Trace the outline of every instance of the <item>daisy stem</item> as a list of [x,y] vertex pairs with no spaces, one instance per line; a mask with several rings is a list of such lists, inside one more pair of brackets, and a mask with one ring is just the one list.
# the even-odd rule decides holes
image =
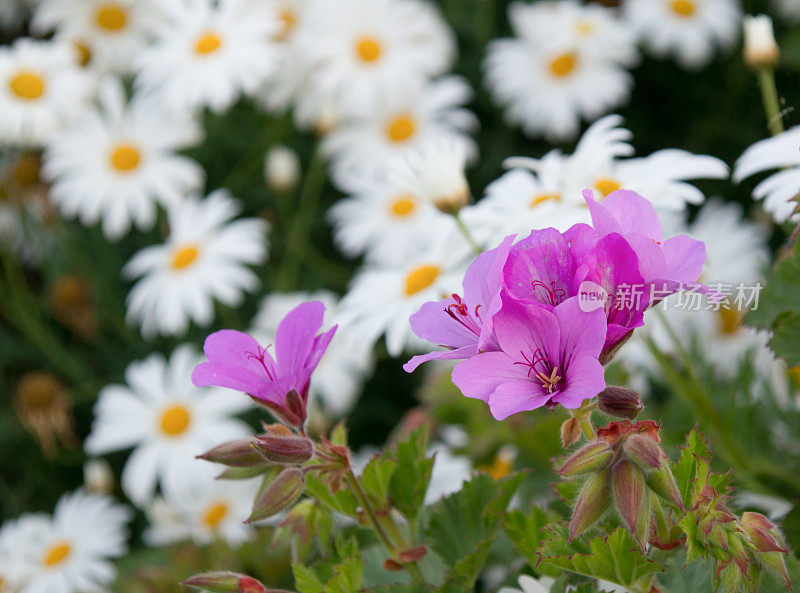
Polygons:
[[458,213],[452,214],[457,226],[462,234],[473,250],[477,255],[483,254],[483,250],[474,238],[469,230],[466,226],[463,221],[460,217]]
[[276,282],[276,289],[286,291],[297,288],[297,282],[307,254],[307,245],[312,224],[316,217],[316,213],[324,184],[326,168],[325,159],[321,149],[317,147],[310,162],[286,239],[284,255]]
[[[359,481],[352,468],[349,468],[345,478],[351,490],[356,497],[363,508],[376,534],[394,560],[397,561],[398,555],[396,547],[392,542],[384,529]],[[403,563],[409,573],[416,582],[424,583],[424,578],[416,562]],[[402,536],[399,531],[392,518],[388,517],[392,524],[392,530],[396,536],[400,537],[399,542],[402,542]]]
[[757,70],[757,76],[768,126],[770,132],[773,136],[779,134],[785,130],[781,112],[779,98],[775,80],[774,69],[763,67]]

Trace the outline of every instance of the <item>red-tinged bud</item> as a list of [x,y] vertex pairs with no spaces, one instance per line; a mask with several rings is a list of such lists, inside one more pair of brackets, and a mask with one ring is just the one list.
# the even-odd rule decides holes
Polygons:
[[615,505],[624,525],[644,550],[648,538],[650,526],[650,506],[649,493],[643,473],[635,464],[627,460],[621,460],[612,468],[612,492]]
[[668,463],[664,463],[656,470],[646,474],[647,485],[654,493],[683,510],[684,506],[677,483],[671,470]]
[[185,586],[195,587],[211,593],[291,593],[281,589],[267,589],[261,582],[254,578],[244,575],[231,572],[210,572],[193,576],[182,583]]
[[627,458],[631,460],[643,470],[648,471],[659,468],[666,460],[666,456],[656,441],[651,438],[645,432],[640,434],[630,434],[623,444],[623,450]]
[[251,577],[247,576],[243,576],[239,578],[238,584],[238,588],[241,593],[265,593],[266,589],[262,583],[255,579]]
[[716,524],[712,529],[708,538],[712,543],[723,550],[728,551],[729,549],[729,542],[728,533],[722,525]]
[[388,571],[400,571],[404,570],[404,566],[395,560],[387,557],[383,564],[383,568]]
[[571,417],[563,423],[561,427],[561,438],[564,449],[569,447],[580,439],[581,433],[580,421],[576,417]]
[[605,469],[590,476],[579,492],[569,527],[569,539],[571,540],[581,535],[601,518],[609,508],[611,495],[610,488],[610,469]]
[[781,552],[788,553],[788,547],[776,524],[772,522],[763,515],[758,513],[750,512],[746,512],[742,515],[741,522],[742,526],[759,552]]
[[791,590],[791,582],[787,570],[785,560],[785,554],[782,552],[755,552],[755,556],[760,565],[762,566],[772,574],[785,586],[787,590]]
[[599,440],[588,443],[580,448],[567,458],[558,473],[563,477],[573,477],[595,472],[606,467],[612,459],[614,454],[610,446],[605,441]]
[[420,561],[427,553],[427,548],[423,545],[418,545],[410,548],[399,552],[398,557],[401,562],[408,563]]
[[274,436],[264,435],[258,437],[253,441],[253,445],[263,459],[271,463],[281,465],[302,464],[309,460],[313,454],[313,444],[307,438],[295,436]]
[[197,458],[231,467],[246,468],[266,465],[264,458],[255,451],[249,439],[239,439],[223,443],[202,454],[197,456]]
[[734,562],[742,574],[747,575],[750,563],[750,562],[742,537],[739,532],[732,530],[728,530],[728,550]]
[[221,480],[242,480],[251,479],[267,472],[271,466],[265,462],[261,466],[247,467],[228,467],[217,476],[216,479]]
[[273,516],[291,505],[302,494],[305,482],[303,472],[295,467],[287,467],[281,471],[275,479],[255,500],[251,514],[245,522],[250,523],[260,521]]
[[644,407],[638,393],[632,390],[616,386],[609,386],[598,394],[597,398],[598,408],[602,411],[612,416],[634,420]]

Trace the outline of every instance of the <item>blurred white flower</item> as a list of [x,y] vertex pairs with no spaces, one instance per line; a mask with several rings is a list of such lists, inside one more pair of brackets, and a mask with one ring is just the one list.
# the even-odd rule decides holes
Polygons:
[[174,349],[168,360],[162,354],[154,354],[141,361],[132,362],[125,371],[126,385],[111,385],[102,389],[95,407],[92,429],[84,444],[87,454],[94,455],[133,448],[122,472],[121,483],[123,491],[136,505],[143,505],[152,499],[157,483],[161,485],[161,491],[168,495],[179,493],[190,487],[193,481],[202,478],[193,462],[194,457],[225,441],[248,437],[252,432],[246,424],[232,417],[250,406],[248,398],[232,396],[225,389],[193,387],[190,378],[193,367],[203,359],[189,344]]
[[774,6],[776,11],[787,21],[791,23],[795,23],[800,22],[800,2],[797,0],[773,0],[772,3]]
[[581,119],[594,120],[605,112],[627,101],[634,80],[624,66],[634,63],[638,58],[633,37],[608,9],[596,6],[584,7],[572,2],[542,2],[534,4],[516,2],[509,5],[509,17],[515,37],[495,40],[489,46],[485,62],[486,82],[496,101],[505,107],[505,117],[509,123],[521,125],[526,134],[533,136],[544,135],[549,139],[559,141],[573,138],[578,132]]
[[28,38],[18,38],[12,45],[0,47],[0,145],[17,145],[39,147],[48,142],[56,132],[79,117],[89,101],[94,90],[93,82],[79,69],[74,49],[65,43],[38,41]]
[[105,72],[130,73],[133,57],[147,45],[151,31],[165,18],[160,9],[161,2],[150,0],[41,0],[35,12],[32,24],[32,30],[40,35],[55,32],[80,44],[90,56],[93,67]]
[[361,186],[368,180],[380,179],[392,162],[405,157],[411,149],[418,149],[438,142],[456,145],[468,161],[477,157],[477,146],[468,134],[479,126],[475,115],[462,106],[470,99],[472,92],[465,80],[455,76],[448,76],[421,86],[404,87],[378,108],[344,120],[325,138],[323,146],[332,159],[332,177],[344,192]]
[[692,70],[700,69],[710,62],[718,49],[730,50],[738,40],[741,24],[742,14],[739,0],[624,0],[624,15],[629,24],[639,35],[648,49],[656,56],[665,57],[672,55],[682,67]]
[[11,582],[18,586],[14,593],[101,593],[114,579],[116,571],[111,560],[126,554],[127,524],[132,518],[130,509],[114,502],[110,497],[91,494],[79,490],[62,496],[57,503],[52,517],[42,514],[25,515],[15,521],[4,524],[0,534],[0,567],[9,561],[13,568],[10,574]]
[[447,446],[440,443],[433,443],[428,450],[428,455],[435,455],[435,459],[423,504],[429,505],[433,504],[450,494],[460,490],[464,482],[471,477],[473,470],[471,459],[467,456],[453,454]]
[[83,471],[84,477],[84,486],[86,490],[94,494],[110,494],[114,487],[115,481],[115,476],[108,462],[103,459],[96,458],[90,459],[84,463]]
[[0,4],[0,29],[11,30],[19,28],[27,17],[33,8],[39,0],[3,0]]
[[156,40],[138,54],[135,61],[137,69],[136,88],[153,96],[167,108],[176,111],[190,111],[205,107],[217,112],[223,111],[232,105],[241,94],[252,95],[274,70],[276,57],[273,38],[280,26],[277,18],[266,5],[258,5],[248,0],[176,0],[164,4],[168,16],[156,31]]
[[[328,416],[341,417],[351,410],[360,391],[365,376],[372,364],[370,344],[361,344],[356,340],[347,339],[348,327],[340,325],[311,379],[311,396],[322,400],[324,410]],[[318,291],[313,293],[273,293],[264,298],[252,323],[250,332],[260,344],[274,344],[278,325],[285,316],[300,303],[315,300],[323,302],[326,309],[326,327],[330,327],[337,322],[337,298],[333,293],[326,291]]]
[[254,533],[252,528],[244,523],[250,514],[260,484],[260,480],[214,480],[214,468],[197,466],[202,462],[191,460],[192,471],[199,471],[203,478],[194,481],[178,493],[166,493],[164,497],[156,497],[147,509],[149,524],[143,535],[144,541],[151,546],[160,546],[190,539],[198,545],[205,545],[219,539],[235,546],[250,539]]
[[503,587],[498,593],[549,593],[554,582],[554,579],[546,576],[539,577],[538,579],[528,575],[521,575],[518,579],[520,589],[509,587]]
[[776,42],[772,18],[767,15],[762,14],[757,16],[745,16],[743,24],[744,30],[744,55],[745,63],[753,68],[767,67],[777,68],[780,58],[780,50]]
[[756,142],[747,149],[735,163],[733,179],[737,183],[756,174],[772,170],[781,169],[763,180],[753,189],[753,197],[758,200],[763,200],[763,207],[779,223],[800,218],[795,212],[798,203],[793,200],[800,192],[800,126],[796,126],[773,137]]
[[300,178],[301,173],[299,157],[295,151],[288,147],[281,145],[276,145],[269,148],[265,156],[264,169],[265,180],[272,191],[283,193],[292,191],[296,186]]
[[428,301],[440,299],[458,290],[470,257],[474,254],[462,236],[448,224],[444,227],[431,228],[429,245],[404,253],[405,257],[393,265],[385,264],[368,264],[361,269],[352,282],[351,288],[341,301],[339,319],[348,326],[350,334],[360,342],[372,346],[382,335],[386,334],[386,346],[390,355],[399,356],[405,348],[422,349],[425,343],[414,335],[409,324],[409,316],[417,311],[422,304]]
[[79,218],[83,224],[90,225],[102,220],[103,231],[108,239],[117,240],[128,232],[132,224],[143,230],[151,229],[156,220],[156,205],[176,206],[187,193],[200,189],[205,174],[199,164],[176,152],[200,142],[202,131],[195,121],[182,115],[166,113],[153,99],[138,95],[127,105],[123,87],[119,80],[111,78],[104,81],[99,91],[100,107],[88,113],[67,130],[55,136],[45,153],[43,173],[52,183],[51,198],[65,216]]
[[304,54],[302,58],[309,68],[311,90],[332,102],[337,113],[352,116],[374,116],[377,109],[397,96],[406,94],[409,87],[418,87],[421,81],[443,73],[450,67],[455,53],[455,41],[450,30],[433,3],[416,0],[313,0],[306,15],[308,21],[298,31],[297,46]]
[[241,304],[245,292],[254,291],[259,285],[259,278],[246,266],[264,263],[267,253],[266,234],[269,226],[264,220],[253,218],[232,220],[239,211],[239,204],[224,190],[218,190],[201,200],[189,196],[168,211],[169,235],[164,243],[147,247],[136,253],[123,269],[125,278],[138,279],[127,297],[127,321],[140,325],[143,336],[184,334],[190,321],[200,326],[207,326],[213,320],[215,299],[230,307]]

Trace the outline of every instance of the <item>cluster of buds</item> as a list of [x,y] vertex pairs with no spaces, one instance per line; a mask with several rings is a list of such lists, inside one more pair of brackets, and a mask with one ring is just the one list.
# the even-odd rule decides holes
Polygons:
[[575,502],[569,531],[570,539],[580,536],[613,509],[626,529],[644,549],[649,540],[658,538],[660,534],[661,500],[682,509],[683,504],[677,484],[670,468],[669,461],[659,444],[658,425],[651,421],[632,422],[625,420],[611,423],[597,430],[597,438],[584,445],[567,458],[559,471],[562,477],[579,479],[583,482]]

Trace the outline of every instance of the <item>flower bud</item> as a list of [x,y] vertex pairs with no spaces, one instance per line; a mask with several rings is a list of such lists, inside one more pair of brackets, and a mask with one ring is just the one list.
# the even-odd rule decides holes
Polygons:
[[756,16],[745,16],[743,24],[744,28],[744,59],[747,66],[756,69],[764,68],[775,69],[780,61],[780,49],[775,39],[772,19],[764,14]]
[[260,582],[255,578],[244,575],[231,572],[210,572],[193,576],[182,583],[185,586],[196,587],[212,593],[290,593],[284,590],[272,589],[268,589]]
[[114,475],[109,463],[102,459],[90,459],[84,465],[84,483],[87,490],[92,493],[99,494],[108,494],[113,490],[114,484]]
[[266,519],[278,513],[291,505],[302,494],[304,486],[304,476],[302,471],[295,467],[286,467],[274,480],[255,500],[251,514],[244,523],[251,523]]
[[576,417],[571,417],[563,423],[561,427],[561,438],[564,449],[569,447],[580,439],[581,433],[580,422]]
[[285,437],[264,435],[256,437],[253,445],[262,458],[272,463],[281,465],[302,464],[309,460],[313,454],[313,446],[310,440],[306,438],[293,436]]
[[573,512],[569,528],[569,539],[571,540],[581,535],[599,520],[608,509],[610,505],[610,470],[605,469],[590,476],[579,492]]
[[791,590],[791,582],[788,573],[785,561],[785,553],[781,552],[755,552],[755,556],[759,564],[765,568],[775,576],[785,586],[787,590]]
[[733,563],[729,561],[718,571],[719,589],[724,593],[736,593],[741,585],[742,579],[742,574],[739,570]]
[[677,483],[671,470],[668,464],[664,463],[660,468],[646,475],[646,480],[648,488],[662,498],[683,510],[684,506],[682,499]]
[[763,552],[781,552],[788,553],[788,548],[785,541],[776,524],[772,522],[763,515],[755,512],[746,512],[742,515],[741,522],[742,526],[757,550]]
[[595,472],[607,466],[613,457],[613,452],[611,448],[605,441],[597,440],[586,444],[573,453],[564,463],[558,473],[563,477],[570,477],[582,475]]
[[644,474],[633,462],[624,459],[618,462],[614,467],[612,471],[611,487],[615,506],[625,526],[640,545],[644,549],[649,534],[650,522],[650,506],[649,495]]
[[608,386],[597,395],[598,409],[612,416],[634,420],[644,407],[639,394],[635,391],[615,386]]
[[658,468],[666,461],[666,457],[657,442],[645,434],[630,434],[623,444],[623,451],[626,457],[639,466],[642,470],[647,471]]
[[299,159],[295,151],[288,147],[281,145],[277,145],[270,148],[266,154],[264,166],[264,174],[269,188],[278,193],[290,193],[296,186],[300,176],[300,164]]
[[196,457],[197,458],[231,467],[245,468],[262,466],[266,465],[263,457],[255,450],[254,445],[249,439],[238,439],[223,443]]

